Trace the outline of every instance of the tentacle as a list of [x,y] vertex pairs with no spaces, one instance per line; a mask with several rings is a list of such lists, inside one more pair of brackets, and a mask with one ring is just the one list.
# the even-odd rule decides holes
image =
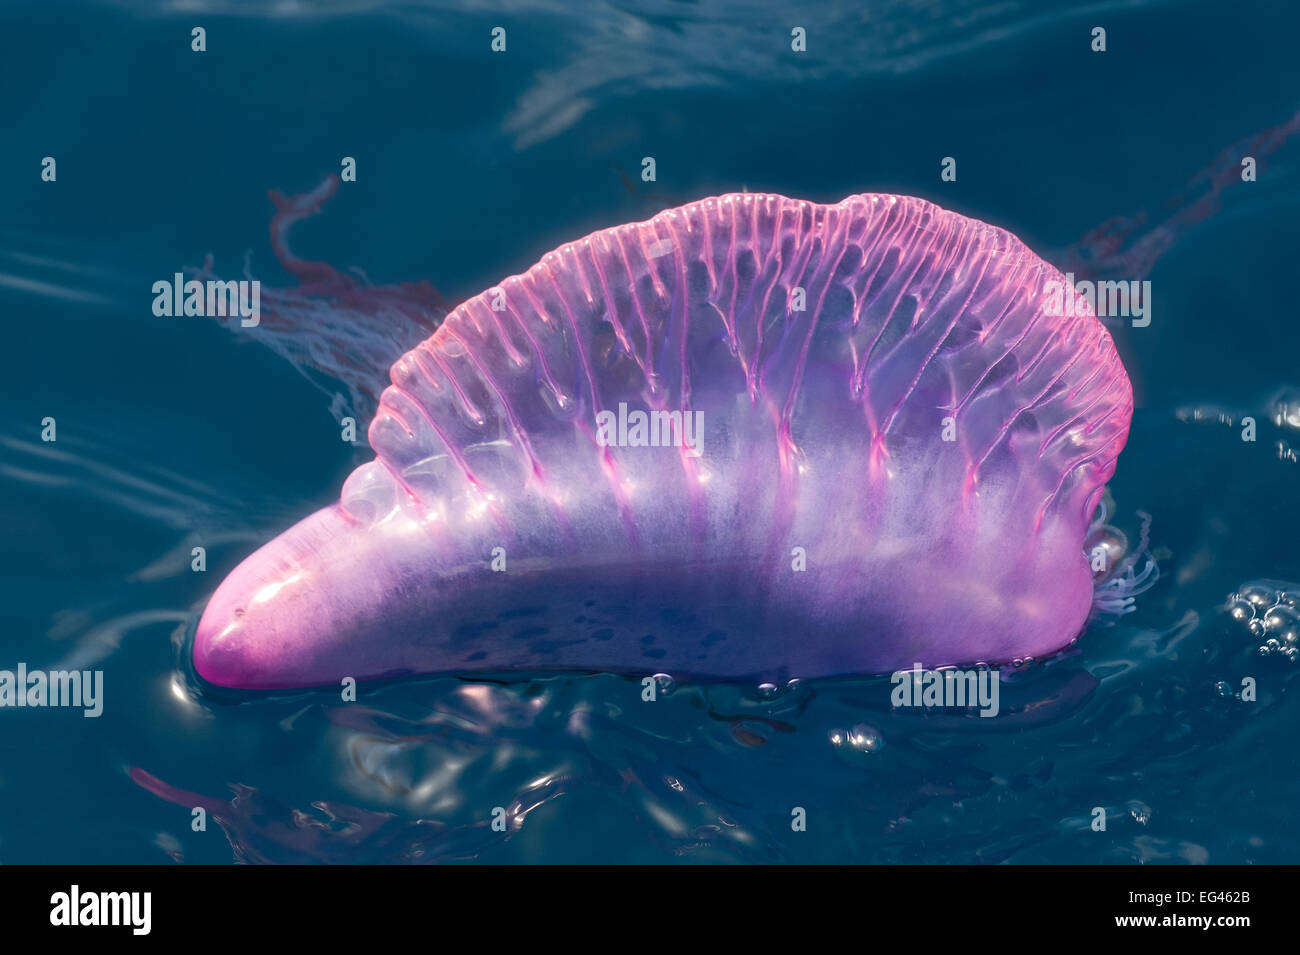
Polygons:
[[[1151,515],[1143,511],[1137,511],[1141,524],[1138,544],[1116,563],[1112,571],[1097,581],[1094,587],[1093,614],[1125,615],[1136,609],[1135,597],[1150,589],[1159,580],[1159,566],[1150,551],[1150,535]],[[1106,507],[1104,500],[1099,506],[1099,516],[1095,519],[1089,534],[1090,540],[1098,531],[1111,531],[1123,541],[1124,535],[1119,530],[1105,523]]]

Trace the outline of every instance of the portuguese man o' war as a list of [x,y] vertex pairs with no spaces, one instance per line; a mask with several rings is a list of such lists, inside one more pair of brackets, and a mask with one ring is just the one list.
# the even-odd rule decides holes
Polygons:
[[[734,194],[693,203],[574,241],[452,310],[435,333],[396,361],[367,436],[376,457],[350,474],[338,502],[306,518],[243,561],[217,589],[199,623],[193,648],[196,672],[212,683],[237,688],[285,688],[418,673],[579,670],[733,679],[807,678],[1034,658],[1061,650],[1079,635],[1094,606],[1094,575],[1083,545],[1129,429],[1133,391],[1110,336],[1081,297],[1060,315],[1060,274],[1008,232],[912,197],[861,194],[827,206],[772,195]],[[1150,576],[1129,565],[1107,579],[1106,608],[1115,609]]]

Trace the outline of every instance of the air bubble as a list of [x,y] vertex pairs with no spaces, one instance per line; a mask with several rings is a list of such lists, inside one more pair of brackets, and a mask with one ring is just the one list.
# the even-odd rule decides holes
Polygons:
[[1260,657],[1277,655],[1293,662],[1300,660],[1300,586],[1282,580],[1250,580],[1228,597],[1225,609],[1233,620],[1246,627],[1251,635],[1264,641],[1256,648]]
[[1127,805],[1131,817],[1139,824],[1145,826],[1150,820],[1152,813],[1151,807],[1137,800],[1132,800]]
[[651,677],[656,681],[658,694],[663,695],[669,694],[676,687],[676,682],[670,674],[662,673],[656,673]]
[[354,470],[344,484],[341,494],[341,503],[345,511],[356,520],[366,524],[372,524],[391,513],[396,503],[395,483],[388,469],[377,461],[373,461]]
[[884,746],[884,739],[877,729],[867,724],[861,723],[855,725],[848,731],[836,729],[829,734],[830,741],[837,750],[848,755],[869,755],[879,752]]
[[1231,600],[1227,608],[1229,615],[1235,620],[1243,622],[1250,620],[1254,616],[1255,612],[1254,606],[1245,600],[1238,597]]
[[1277,598],[1277,590],[1261,584],[1247,584],[1240,589],[1238,596],[1259,608],[1266,608],[1273,605]]
[[1263,622],[1267,632],[1274,636],[1279,640],[1291,644],[1296,644],[1300,637],[1300,614],[1289,607],[1280,605],[1272,608],[1265,614]]
[[1123,559],[1128,550],[1128,539],[1119,529],[1102,523],[1092,529],[1085,540],[1083,550],[1091,567],[1097,554],[1097,549],[1101,548],[1104,556],[1101,567],[1093,570],[1094,581],[1104,580]]

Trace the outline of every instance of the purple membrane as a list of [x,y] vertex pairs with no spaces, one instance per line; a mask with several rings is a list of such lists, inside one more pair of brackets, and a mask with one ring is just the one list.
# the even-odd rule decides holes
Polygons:
[[219,587],[200,621],[194,647],[195,669],[209,682],[239,688],[282,688],[415,673],[574,669],[703,678],[805,678],[1021,659],[1058,651],[1079,635],[1094,602],[1093,574],[1082,550],[1094,513],[1127,436],[1133,392],[1107,331],[1091,312],[1057,272],[1007,232],[910,197],[859,194],[830,207],[768,194],[709,198],[570,243],[454,309],[434,334],[396,361],[368,435],[376,457],[347,478],[339,502],[305,519],[243,561]]

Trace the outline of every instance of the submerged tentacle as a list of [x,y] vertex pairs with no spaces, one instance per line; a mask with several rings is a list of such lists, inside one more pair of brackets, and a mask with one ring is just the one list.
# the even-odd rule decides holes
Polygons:
[[[319,213],[338,188],[338,176],[331,175],[309,193],[287,197],[273,190],[268,194],[277,209],[270,226],[272,248],[281,266],[301,283],[293,288],[262,287],[260,323],[248,328],[233,316],[214,319],[248,340],[258,341],[289,362],[300,374],[331,398],[331,414],[337,420],[349,415],[358,423],[358,442],[364,441],[364,423],[372,419],[387,381],[383,371],[439,328],[448,308],[435,287],[427,281],[374,286],[360,268],[344,273],[325,262],[304,260],[294,253],[288,241],[293,225]],[[202,266],[186,270],[199,280],[219,280],[210,254]],[[245,256],[243,277],[253,282],[250,254]]]
[[1159,580],[1159,566],[1150,550],[1150,535],[1151,515],[1143,511],[1136,512],[1141,520],[1139,541],[1136,547],[1130,550],[1123,532],[1107,523],[1107,507],[1104,498],[1099,505],[1099,512],[1089,530],[1085,545],[1085,557],[1091,558],[1097,547],[1114,548],[1121,555],[1118,560],[1107,562],[1111,570],[1100,573],[1094,584],[1093,614],[1125,615],[1136,609],[1135,597],[1150,589]]

